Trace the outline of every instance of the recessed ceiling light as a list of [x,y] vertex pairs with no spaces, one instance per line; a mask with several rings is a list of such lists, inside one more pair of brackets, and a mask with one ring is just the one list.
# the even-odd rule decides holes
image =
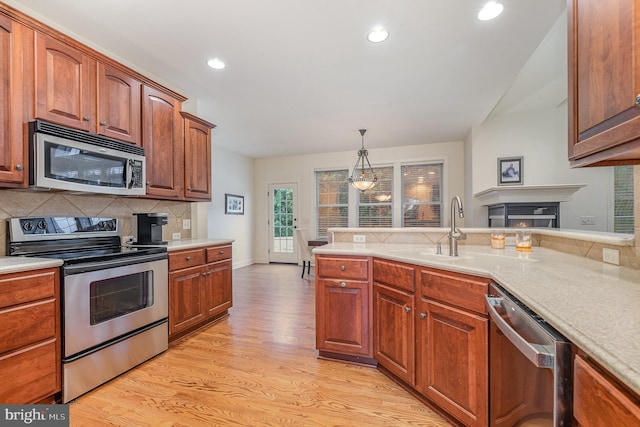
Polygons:
[[384,41],[388,38],[389,34],[387,30],[383,29],[385,28],[377,27],[379,28],[375,28],[368,33],[367,39],[371,42],[375,43],[379,43]]
[[218,70],[224,69],[226,65],[225,64],[224,62],[217,58],[214,58],[207,61],[207,65],[212,68]]
[[478,19],[484,21],[490,20],[495,18],[501,14],[504,8],[503,5],[494,1],[490,1],[484,5],[484,7],[480,11],[477,16]]

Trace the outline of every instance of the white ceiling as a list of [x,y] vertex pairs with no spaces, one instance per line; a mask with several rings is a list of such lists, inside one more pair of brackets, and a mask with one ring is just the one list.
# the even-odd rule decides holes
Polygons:
[[[472,126],[482,123],[513,84],[515,78],[565,8],[565,0],[499,0],[505,7],[503,14],[493,21],[481,22],[475,17],[485,0],[57,0],[9,0],[5,2],[111,55],[197,101],[197,115],[218,125],[214,132],[214,144],[244,155],[258,157],[313,153],[359,149],[360,141],[359,128],[368,129],[365,140],[367,148],[411,145],[464,139]],[[391,32],[388,41],[374,45],[365,39],[369,29],[381,24]],[[212,57],[220,57],[228,66],[220,72],[207,68],[206,61]]]

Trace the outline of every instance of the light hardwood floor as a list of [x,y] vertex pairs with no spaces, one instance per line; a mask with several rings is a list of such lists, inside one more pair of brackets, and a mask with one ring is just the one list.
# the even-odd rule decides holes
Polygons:
[[300,266],[271,264],[250,266],[233,271],[234,304],[229,317],[181,341],[166,352],[70,403],[70,426],[375,426],[450,426],[444,420],[374,368],[317,359],[315,345],[314,280],[300,279]]

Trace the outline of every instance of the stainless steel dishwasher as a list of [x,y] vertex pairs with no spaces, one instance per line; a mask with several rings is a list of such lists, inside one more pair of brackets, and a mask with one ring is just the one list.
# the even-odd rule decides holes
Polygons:
[[523,304],[498,285],[491,284],[486,301],[491,320],[489,336],[490,380],[490,405],[489,410],[490,426],[542,426],[567,427],[572,425],[572,346],[569,341]]

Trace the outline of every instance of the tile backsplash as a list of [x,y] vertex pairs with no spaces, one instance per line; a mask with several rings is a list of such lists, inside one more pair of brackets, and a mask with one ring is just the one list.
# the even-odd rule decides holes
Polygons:
[[123,236],[133,235],[134,220],[133,213],[140,212],[162,212],[168,214],[168,224],[163,227],[163,240],[172,240],[173,233],[181,233],[181,239],[189,239],[191,235],[191,229],[182,229],[183,219],[191,219],[191,204],[187,202],[154,200],[140,198],[59,192],[48,192],[29,190],[0,190],[0,220],[3,224],[0,228],[0,256],[6,255],[6,219],[17,217],[42,216],[76,216],[121,218]]

